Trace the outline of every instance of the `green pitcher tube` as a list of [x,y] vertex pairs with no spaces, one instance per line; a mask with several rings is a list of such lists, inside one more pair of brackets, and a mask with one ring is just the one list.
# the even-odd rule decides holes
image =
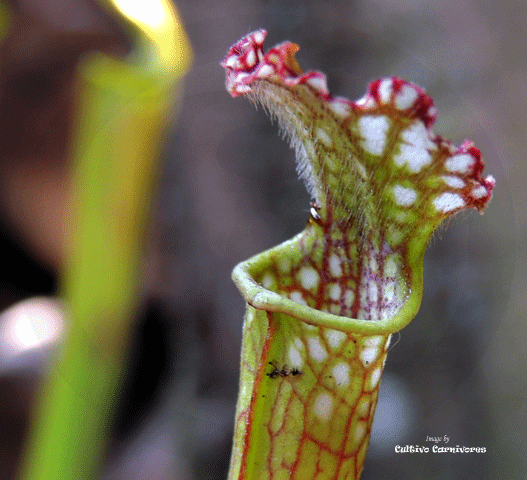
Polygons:
[[364,97],[355,102],[330,95],[322,72],[303,72],[294,57],[299,47],[287,41],[263,53],[264,30],[255,31],[232,46],[222,64],[226,71],[226,87],[233,97],[244,95],[265,108],[275,118],[296,153],[298,171],[313,199],[306,229],[291,240],[237,265],[232,276],[247,303],[243,332],[240,384],[229,480],[295,479],[300,480],[359,479],[363,469],[383,370],[391,335],[409,323],[416,316],[422,297],[423,258],[427,242],[442,220],[464,209],[475,208],[482,213],[490,200],[495,179],[480,176],[484,166],[478,149],[468,140],[457,148],[431,131],[437,113],[432,100],[420,87],[395,77],[372,81]]
[[60,289],[68,310],[68,331],[60,352],[43,384],[27,442],[25,457],[18,478],[26,480],[76,480],[97,478],[108,443],[109,428],[122,381],[134,319],[141,296],[141,278],[144,246],[150,204],[158,172],[158,161],[173,107],[177,104],[183,76],[189,68],[192,56],[189,42],[175,8],[166,0],[137,1],[125,0],[109,0],[100,2],[129,35],[132,48],[127,57],[119,58],[99,53],[88,54],[79,65],[78,72],[76,123],[71,147],[72,183],[71,213],[65,267],[61,274]]

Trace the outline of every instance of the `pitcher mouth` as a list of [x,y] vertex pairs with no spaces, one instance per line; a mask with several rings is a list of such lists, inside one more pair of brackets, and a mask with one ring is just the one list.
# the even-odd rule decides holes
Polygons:
[[370,335],[384,335],[394,333],[400,330],[410,323],[418,312],[422,298],[423,283],[422,278],[423,270],[422,265],[414,270],[408,296],[395,315],[383,320],[366,320],[337,315],[310,307],[296,302],[281,292],[266,287],[255,278],[264,278],[266,273],[271,270],[273,260],[277,258],[289,258],[301,234],[279,245],[252,257],[240,263],[233,269],[232,278],[248,305],[258,310],[282,313],[314,326],[330,328],[347,333]]

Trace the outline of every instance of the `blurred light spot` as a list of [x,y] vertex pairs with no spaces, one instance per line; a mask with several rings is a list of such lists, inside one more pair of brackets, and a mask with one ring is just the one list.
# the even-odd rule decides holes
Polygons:
[[27,351],[44,347],[55,343],[64,331],[63,312],[58,301],[42,297],[40,298],[32,298],[19,303],[0,314],[0,360],[12,358]]
[[404,382],[396,375],[384,372],[380,388],[379,397],[371,433],[369,455],[374,456],[381,457],[393,454],[395,445],[406,442],[412,435],[418,415],[417,408],[417,404]]
[[127,17],[133,21],[145,24],[153,28],[161,28],[167,20],[167,8],[164,3],[160,1],[144,2],[133,0],[114,0],[113,2],[118,9]]

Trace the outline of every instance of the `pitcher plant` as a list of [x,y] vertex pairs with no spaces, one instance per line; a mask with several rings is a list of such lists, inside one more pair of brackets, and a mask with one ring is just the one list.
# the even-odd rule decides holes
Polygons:
[[306,228],[293,239],[243,262],[234,269],[233,278],[247,303],[243,334],[239,395],[229,480],[300,480],[359,479],[363,468],[391,334],[405,327],[416,315],[422,298],[424,251],[434,231],[444,219],[471,207],[483,213],[491,198],[495,179],[481,176],[484,166],[479,150],[469,140],[456,147],[431,131],[437,112],[432,100],[420,87],[395,77],[373,81],[362,98],[354,102],[329,94],[324,73],[302,71],[294,56],[300,47],[287,41],[263,53],[266,30],[254,31],[232,46],[223,62],[227,89],[233,97],[242,95],[263,106],[278,124],[296,152],[297,169],[313,199]]

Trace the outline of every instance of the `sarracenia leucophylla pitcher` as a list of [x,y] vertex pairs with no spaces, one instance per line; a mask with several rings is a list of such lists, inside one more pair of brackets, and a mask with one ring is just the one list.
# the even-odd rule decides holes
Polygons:
[[257,104],[261,104],[277,122],[296,152],[297,168],[312,197],[311,214],[305,230],[292,239],[236,266],[232,277],[248,303],[243,332],[240,387],[229,479],[235,480],[286,479],[308,480],[359,479],[363,469],[380,383],[391,334],[405,327],[416,315],[422,298],[423,257],[428,240],[442,221],[464,209],[474,208],[482,213],[491,199],[494,179],[480,176],[484,167],[479,150],[468,140],[456,147],[431,131],[437,112],[432,100],[420,87],[398,78],[385,78],[371,82],[364,97],[355,102],[329,94],[324,73],[302,71],[294,56],[300,47],[287,41],[263,53],[264,30],[255,31],[232,46],[223,62],[227,89],[233,97],[244,95]]

